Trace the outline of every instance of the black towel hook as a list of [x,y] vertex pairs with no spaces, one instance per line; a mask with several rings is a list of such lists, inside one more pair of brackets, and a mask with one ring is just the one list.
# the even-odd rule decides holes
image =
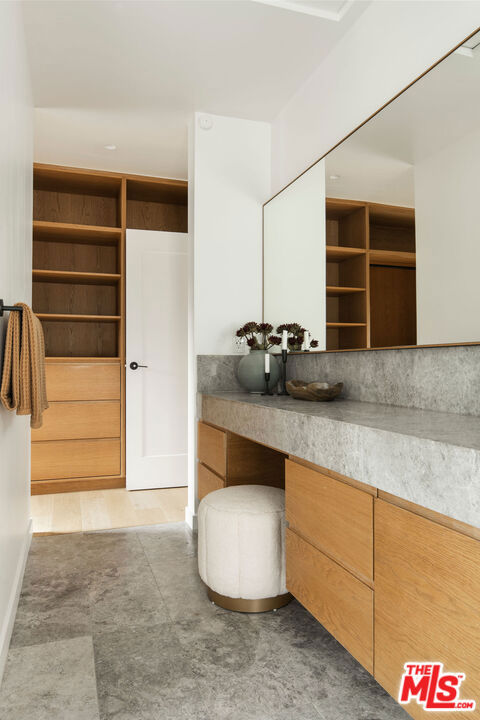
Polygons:
[[3,317],[4,313],[4,311],[10,311],[8,312],[16,311],[20,312],[24,309],[20,306],[10,306],[4,305],[4,301],[0,297],[0,317]]

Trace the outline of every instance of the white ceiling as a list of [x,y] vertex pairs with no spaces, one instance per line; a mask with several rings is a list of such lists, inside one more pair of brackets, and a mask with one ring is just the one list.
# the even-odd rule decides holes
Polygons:
[[[327,193],[330,197],[339,197],[410,206],[414,206],[414,177],[415,165],[480,128],[480,45],[469,55],[453,53],[326,157]],[[338,180],[331,180],[330,175],[340,176]],[[480,33],[474,37],[479,43]]]
[[[187,177],[187,122],[194,110],[270,122],[369,4],[358,0],[354,4],[336,0],[318,0],[319,10],[331,9],[336,18],[332,20],[248,0],[72,1],[37,1],[23,3],[36,112],[35,155],[37,161],[118,170],[173,177]],[[103,149],[106,144],[118,145],[114,153]],[[315,2],[308,0],[303,5],[314,6]]]

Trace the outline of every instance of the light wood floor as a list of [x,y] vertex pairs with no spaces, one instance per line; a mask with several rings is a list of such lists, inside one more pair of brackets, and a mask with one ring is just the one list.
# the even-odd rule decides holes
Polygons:
[[33,532],[38,535],[100,530],[183,521],[187,497],[187,487],[154,490],[130,491],[119,489],[38,495],[31,497],[31,508],[33,520]]

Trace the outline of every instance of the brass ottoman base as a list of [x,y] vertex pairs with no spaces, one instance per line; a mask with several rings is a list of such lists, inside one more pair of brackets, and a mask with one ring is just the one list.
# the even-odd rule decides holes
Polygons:
[[219,594],[206,586],[209,599],[217,605],[225,609],[238,612],[249,613],[260,613],[274,610],[284,606],[292,600],[292,595],[287,593],[273,597],[257,599],[251,599],[233,598]]

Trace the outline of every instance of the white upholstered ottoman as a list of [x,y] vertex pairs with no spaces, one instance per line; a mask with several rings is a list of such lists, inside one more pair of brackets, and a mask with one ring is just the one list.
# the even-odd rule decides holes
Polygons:
[[285,586],[285,493],[281,489],[259,485],[240,485],[221,489],[210,493],[201,501],[198,511],[198,560],[200,576],[206,585],[210,600],[227,609],[243,612],[262,612],[278,608],[288,603],[292,599]]

